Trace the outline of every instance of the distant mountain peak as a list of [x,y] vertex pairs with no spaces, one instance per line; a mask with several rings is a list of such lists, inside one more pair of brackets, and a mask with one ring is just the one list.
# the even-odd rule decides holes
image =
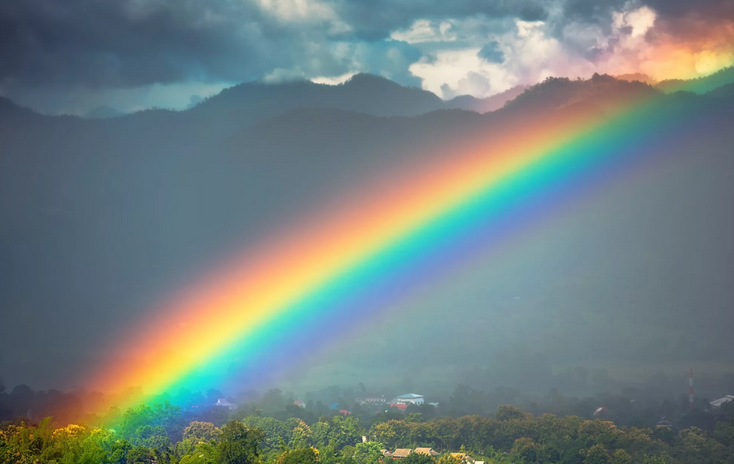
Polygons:
[[357,73],[352,76],[343,83],[342,85],[363,83],[368,82],[380,82],[393,84],[400,85],[391,80],[379,75],[368,73]]

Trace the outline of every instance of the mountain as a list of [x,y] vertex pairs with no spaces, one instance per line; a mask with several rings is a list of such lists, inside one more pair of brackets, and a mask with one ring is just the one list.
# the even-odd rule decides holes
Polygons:
[[[516,345],[545,354],[548,363],[581,362],[607,368],[606,352],[631,365],[643,358],[649,367],[690,359],[718,362],[732,349],[727,301],[734,300],[728,278],[734,271],[734,216],[727,205],[734,194],[732,146],[732,95],[721,90],[702,96],[690,94],[667,95],[643,83],[598,76],[588,80],[551,79],[530,88],[499,109],[486,114],[447,108],[435,95],[370,76],[358,76],[338,87],[302,82],[273,85],[244,83],[183,112],[152,110],[110,119],[41,116],[0,98],[0,274],[3,284],[0,306],[13,324],[0,324],[0,351],[16,353],[0,359],[0,369],[7,380],[63,387],[74,368],[96,362],[111,333],[146,314],[147,309],[245,246],[293,224],[294,218],[318,214],[344,193],[386,173],[408,175],[434,157],[461,157],[465,141],[487,144],[508,131],[531,127],[540,119],[589,118],[630,100],[650,100],[660,108],[640,130],[657,130],[664,117],[681,121],[681,130],[659,138],[662,163],[637,172],[577,214],[559,214],[551,224],[522,232],[535,238],[503,251],[433,299],[387,322],[370,322],[369,340],[355,340],[332,358],[345,366],[345,355],[369,349],[370,357],[354,356],[400,377],[406,366],[389,362],[398,351],[402,360],[434,359],[455,383],[454,369],[488,364],[488,355]],[[16,378],[29,364],[39,370],[29,378]],[[395,337],[395,327],[411,327],[410,337]],[[24,335],[31,332],[45,343],[29,344]],[[67,338],[81,340],[70,348]],[[589,193],[579,203],[595,199]]]
[[734,97],[734,83],[730,83],[725,85],[724,85],[706,93],[705,95],[708,97],[717,99],[730,98]]
[[654,79],[646,74],[642,73],[630,73],[628,74],[624,74],[612,76],[618,80],[622,80],[632,82],[636,81],[648,84],[654,86],[657,84],[657,80]]
[[89,110],[84,116],[85,118],[94,119],[104,119],[117,117],[122,116],[126,114],[115,109],[107,106],[102,106]]
[[548,78],[542,83],[531,87],[516,98],[508,102],[503,109],[507,112],[515,113],[519,112],[534,113],[554,111],[560,108],[578,103],[589,103],[600,107],[617,106],[641,99],[648,99],[660,96],[660,92],[648,85],[637,81],[630,82],[616,79],[607,75],[594,74],[589,80],[571,80],[567,78]]
[[520,85],[509,89],[503,92],[487,97],[481,99],[468,95],[458,96],[445,102],[443,107],[447,109],[461,109],[481,113],[485,113],[497,110],[503,107],[508,101],[512,100],[524,92],[529,86]]
[[688,80],[675,79],[669,80],[664,80],[657,83],[655,87],[666,93],[671,93],[679,91],[683,91],[692,92],[698,94],[703,94],[730,83],[734,83],[734,66],[719,70],[715,73],[710,75]]

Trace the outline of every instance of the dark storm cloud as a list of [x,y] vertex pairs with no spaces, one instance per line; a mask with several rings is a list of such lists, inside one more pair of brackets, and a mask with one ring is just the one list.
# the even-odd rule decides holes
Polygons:
[[306,57],[316,66],[315,72],[340,72],[340,64],[325,47],[313,47],[328,38],[330,25],[328,18],[305,25],[285,23],[248,2],[162,0],[157,2],[73,0],[58,2],[51,0],[30,0],[20,2],[2,1],[0,5],[0,83],[13,87],[56,86],[60,88],[78,86],[90,88],[129,87],[189,80],[210,81],[238,81],[259,78],[276,68],[297,65]]
[[[732,21],[734,5],[730,0],[705,0],[697,3],[681,0],[645,0],[631,3],[627,0],[499,0],[495,1],[385,0],[314,0],[299,2],[280,0],[263,4],[254,0],[64,0],[0,0],[0,94],[28,102],[52,101],[67,89],[95,90],[95,102],[84,110],[104,104],[98,92],[174,83],[231,83],[263,78],[274,80],[339,75],[356,72],[374,72],[404,84],[419,85],[421,81],[409,72],[410,65],[421,59],[430,64],[434,51],[390,40],[392,32],[409,29],[420,18],[436,22],[469,18],[486,25],[487,31],[471,46],[486,47],[499,32],[496,20],[512,25],[514,19],[546,21],[545,29],[570,53],[593,61],[612,50],[610,43],[600,48],[568,34],[566,26],[591,24],[610,35],[613,13],[648,5],[657,12],[659,25],[668,34],[699,36],[708,23]],[[484,58],[495,62],[503,58],[487,47]],[[476,32],[482,27],[473,23]]]
[[225,2],[211,2],[204,4],[169,2],[151,3],[81,0],[58,2],[46,0],[30,0],[21,2],[7,1],[0,3],[0,30],[2,46],[0,50],[0,78],[30,86],[52,84],[61,86],[80,85],[91,87],[127,87],[159,82],[171,82],[198,74],[216,73],[225,78],[233,74],[238,65],[225,59],[237,56],[241,62],[256,62],[257,49],[247,44],[262,32],[246,26],[233,27],[236,22],[248,18],[257,19],[255,9],[233,9]]
[[[334,10],[346,24],[342,31],[332,27],[336,18],[328,18],[305,23],[284,21],[263,11],[260,6],[250,2],[161,0],[157,1],[70,0],[62,2],[51,0],[8,1],[0,1],[0,83],[7,87],[37,87],[41,86],[101,88],[112,87],[122,88],[189,80],[210,81],[239,81],[258,78],[278,68],[298,67],[312,74],[336,74],[350,71],[328,49],[329,44],[338,41],[364,41],[379,48],[393,30],[410,26],[416,19],[462,17],[482,14],[492,17],[512,16],[536,20],[544,16],[544,9],[534,0],[499,2],[474,1],[456,2],[385,0],[365,2],[348,1],[323,5]],[[316,60],[318,69],[303,69]],[[284,9],[294,6],[285,4]]]
[[599,22],[606,22],[613,12],[623,10],[626,4],[632,7],[647,6],[655,10],[659,17],[664,19],[679,18],[694,13],[701,19],[718,20],[722,19],[733,20],[734,4],[731,0],[702,0],[698,1],[682,0],[644,0],[631,2],[627,0],[569,0],[563,4],[564,16],[570,21]]
[[353,26],[358,36],[367,39],[377,39],[387,37],[393,30],[408,28],[416,19],[432,19],[461,18],[480,15],[492,18],[511,17],[517,17],[526,20],[537,20],[545,17],[546,13],[542,0],[522,0],[512,1],[508,0],[492,1],[475,0],[463,1],[409,0],[369,0],[367,1],[345,1],[338,4],[335,8],[348,23]]

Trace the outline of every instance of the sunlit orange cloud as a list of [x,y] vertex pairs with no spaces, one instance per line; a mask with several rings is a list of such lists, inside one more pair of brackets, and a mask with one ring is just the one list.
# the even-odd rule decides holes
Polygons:
[[669,79],[688,79],[710,74],[728,66],[734,65],[734,10],[732,16],[715,21],[710,18],[701,17],[700,14],[690,14],[680,18],[670,19],[657,19],[655,24],[646,37],[647,47],[642,51],[639,71],[645,73],[658,80]]

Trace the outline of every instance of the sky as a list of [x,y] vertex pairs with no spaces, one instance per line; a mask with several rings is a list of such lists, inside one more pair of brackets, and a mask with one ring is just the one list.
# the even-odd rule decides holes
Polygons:
[[734,63],[734,3],[729,0],[498,0],[494,1],[394,0],[175,0],[0,0],[0,95],[47,114],[82,114],[103,110],[128,112],[153,107],[184,109],[234,84],[256,80],[275,82],[303,79],[332,84],[342,82],[355,73],[375,73],[404,85],[420,87],[447,99],[464,94],[485,97],[521,84],[534,84],[548,76],[587,77],[595,72],[617,74],[644,72],[656,80],[702,76]]

